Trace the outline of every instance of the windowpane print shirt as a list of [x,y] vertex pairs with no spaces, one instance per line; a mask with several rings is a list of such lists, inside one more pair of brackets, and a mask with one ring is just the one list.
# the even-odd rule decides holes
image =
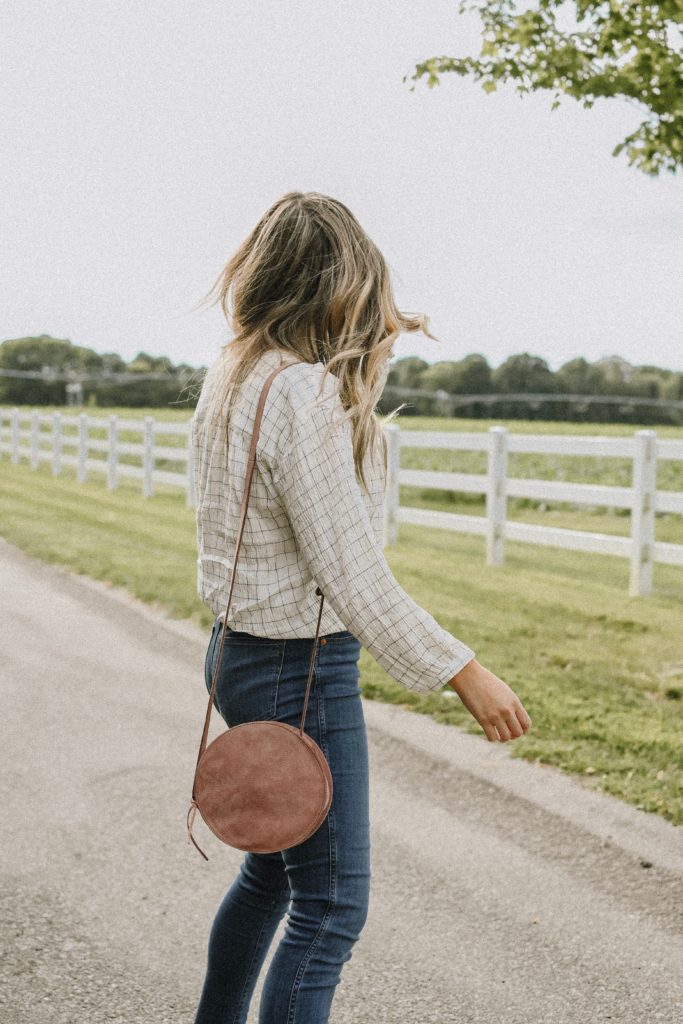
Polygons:
[[[366,457],[367,493],[356,479],[350,423],[337,424],[342,409],[338,379],[330,372],[318,397],[324,364],[302,363],[288,367],[274,378],[265,403],[256,452],[256,461],[228,622],[230,628],[270,638],[314,638],[320,602],[317,585],[325,596],[319,634],[350,630],[388,674],[409,690],[424,692],[438,690],[475,656],[474,651],[439,625],[437,621],[408,595],[392,574],[383,551],[384,494],[386,481],[380,452],[373,461],[369,447]],[[221,407],[221,380],[228,356],[222,352],[206,373],[191,426],[196,496],[198,594],[217,617],[225,614],[255,412],[265,379],[282,361],[292,361],[292,354],[271,350],[263,354],[231,399],[227,439]]]

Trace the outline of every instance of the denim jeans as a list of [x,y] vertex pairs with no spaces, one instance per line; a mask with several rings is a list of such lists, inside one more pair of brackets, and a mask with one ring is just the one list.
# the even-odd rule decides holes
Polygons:
[[[283,935],[273,955],[264,981],[259,1010],[258,1024],[326,1024],[343,966],[351,956],[367,917],[370,889],[369,777],[367,739],[359,686],[360,641],[349,631],[320,636],[304,729],[319,744],[329,763],[333,779],[333,798],[328,816],[312,836],[293,848],[270,854],[246,853],[236,876],[218,908],[209,936],[206,974],[194,1024],[244,1024],[258,976],[280,921],[288,911]],[[313,638],[279,639],[258,637],[228,628],[215,692],[214,707],[230,727],[246,721],[270,719],[300,725]],[[216,618],[205,660],[205,682],[209,692],[223,625]]]

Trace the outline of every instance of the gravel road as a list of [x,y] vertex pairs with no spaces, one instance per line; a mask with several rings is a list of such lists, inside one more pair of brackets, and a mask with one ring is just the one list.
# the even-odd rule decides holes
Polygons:
[[[186,840],[185,820],[206,702],[203,663],[208,637],[191,624],[175,622],[116,588],[40,563],[0,539],[0,681],[2,688],[3,855],[1,1024],[192,1024],[203,975],[207,935],[215,909],[237,870],[242,855],[217,841],[198,817],[195,833],[211,859],[207,864]],[[679,1024],[683,1018],[683,831],[550,769],[510,758],[511,745],[494,744],[397,707],[365,701],[372,767],[373,885],[369,918],[336,994],[333,1024],[596,1024],[601,1021]],[[214,714],[210,738],[226,726]],[[257,1024],[258,985],[249,1022]]]

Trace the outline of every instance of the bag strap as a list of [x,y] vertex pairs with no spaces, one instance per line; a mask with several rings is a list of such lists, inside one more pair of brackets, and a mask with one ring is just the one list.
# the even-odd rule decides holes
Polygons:
[[[192,801],[188,815],[188,840],[194,844],[205,859],[209,860],[192,837],[192,825],[189,819],[192,813],[192,823],[197,809],[196,798],[196,783],[199,763],[206,748],[211,714],[213,707],[216,685],[223,654],[224,644],[235,579],[235,571],[243,535],[251,486],[256,460],[256,450],[265,403],[271,385],[275,377],[287,367],[299,364],[299,360],[282,364],[269,374],[263,386],[256,411],[247,465],[245,486],[241,506],[239,528],[232,569],[227,603],[219,651],[215,659],[214,669],[208,704],[194,775],[192,790]],[[320,588],[316,587],[315,594],[321,597],[315,636],[311,654],[308,677],[299,729],[300,736],[304,734],[304,726],[314,669],[314,665],[324,601],[324,596]]]

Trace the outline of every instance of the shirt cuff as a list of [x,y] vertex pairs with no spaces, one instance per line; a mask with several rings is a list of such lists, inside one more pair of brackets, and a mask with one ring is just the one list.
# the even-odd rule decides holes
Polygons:
[[451,679],[467,664],[476,657],[475,652],[469,648],[465,648],[457,660],[453,662],[449,668],[432,684],[426,688],[431,692],[441,689]]

